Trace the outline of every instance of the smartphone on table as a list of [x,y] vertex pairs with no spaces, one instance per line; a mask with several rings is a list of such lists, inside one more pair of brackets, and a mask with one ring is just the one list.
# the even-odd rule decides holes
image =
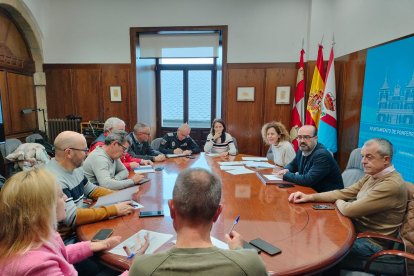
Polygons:
[[111,236],[113,232],[113,229],[101,229],[96,233],[92,239],[92,241],[99,241],[104,240]]
[[277,255],[275,254],[281,253],[281,251],[280,249],[265,241],[259,238],[258,238],[248,242],[252,245],[258,248],[268,254],[272,256]]
[[164,216],[164,212],[162,211],[143,211],[141,212],[140,212],[139,216],[140,218],[147,217],[151,217]]
[[313,207],[312,208],[316,210],[335,210],[335,207],[331,205],[327,204],[315,204],[311,206]]

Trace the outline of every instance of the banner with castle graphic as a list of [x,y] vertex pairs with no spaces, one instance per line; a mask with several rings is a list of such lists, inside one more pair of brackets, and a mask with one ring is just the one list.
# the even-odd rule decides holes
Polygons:
[[378,137],[386,138],[392,142],[394,146],[394,155],[393,162],[395,167],[403,176],[406,181],[414,182],[414,78],[414,36],[373,48],[368,50],[367,55],[360,124],[359,147],[361,147],[365,141],[371,138]]

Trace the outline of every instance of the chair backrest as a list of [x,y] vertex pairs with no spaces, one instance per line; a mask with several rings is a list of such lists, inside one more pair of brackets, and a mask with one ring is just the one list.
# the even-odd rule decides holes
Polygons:
[[236,138],[233,136],[232,135],[233,142],[236,149],[236,155],[237,155],[239,151],[238,150],[238,146]]
[[273,155],[272,148],[270,145],[269,148],[267,152],[266,156],[269,161],[274,161],[274,157]]
[[158,151],[159,149],[159,148],[161,141],[163,138],[156,138],[151,142],[151,146],[153,149]]
[[[19,139],[13,138],[9,138],[11,139],[6,139],[5,144],[5,151],[3,156],[4,158],[8,155],[16,150],[22,143]],[[3,152],[2,153],[3,155]]]
[[34,133],[26,137],[25,141],[27,142],[25,143],[35,143],[39,141],[40,140],[44,140],[42,136],[38,133]]
[[343,182],[344,182],[344,186],[347,187],[358,181],[360,179],[365,175],[362,164],[361,163],[362,158],[361,153],[361,148],[356,148],[351,152],[346,168],[342,174]]

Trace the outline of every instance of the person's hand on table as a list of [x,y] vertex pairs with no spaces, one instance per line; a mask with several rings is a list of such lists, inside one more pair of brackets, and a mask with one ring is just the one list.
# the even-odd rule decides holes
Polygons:
[[143,179],[144,179],[144,176],[141,174],[137,174],[139,173],[135,174],[130,178],[133,180],[134,184],[136,184]]
[[91,242],[91,251],[95,252],[107,250],[111,249],[117,245],[121,242],[121,236],[113,236],[101,241]]
[[299,192],[295,192],[289,195],[288,201],[294,203],[301,203],[310,202],[314,201],[313,195],[309,194],[305,194],[301,192],[297,191]]
[[230,233],[225,235],[225,239],[230,249],[242,249],[243,247],[243,240],[241,235],[237,232],[233,230]]
[[154,157],[154,161],[159,162],[163,161],[167,158],[166,157],[164,154],[160,154]]
[[143,165],[151,165],[152,167],[153,163],[151,160],[146,160],[142,159],[140,164]]
[[290,171],[288,169],[284,169],[278,170],[276,173],[275,170],[277,168],[275,168],[272,173],[273,174],[278,175],[276,176],[284,177],[282,176],[288,172]]
[[186,155],[191,155],[192,153],[192,151],[190,150],[184,150],[182,153]]
[[182,154],[183,152],[184,151],[180,148],[177,148],[173,150],[173,153],[176,154]]
[[130,204],[133,202],[129,201],[124,201],[126,202],[122,202],[115,204],[115,206],[117,209],[117,215],[120,216],[127,215],[131,214],[134,210],[133,206]]
[[141,165],[139,163],[135,162],[130,162],[130,165],[131,169],[134,169],[139,167]]
[[145,253],[149,246],[150,245],[149,240],[149,232],[147,232],[144,237],[144,243],[142,243],[141,239],[138,234],[137,237],[135,247],[135,255],[142,255]]
[[229,152],[227,151],[225,152],[223,152],[218,155],[221,157],[225,157],[229,155]]

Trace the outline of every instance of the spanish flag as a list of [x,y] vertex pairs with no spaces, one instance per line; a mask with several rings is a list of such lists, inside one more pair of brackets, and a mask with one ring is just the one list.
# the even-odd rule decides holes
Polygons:
[[311,125],[315,125],[318,129],[320,115],[321,111],[321,105],[325,84],[324,82],[325,78],[323,56],[323,46],[319,45],[317,60],[313,75],[312,81],[310,89],[308,102],[306,112],[306,124]]

